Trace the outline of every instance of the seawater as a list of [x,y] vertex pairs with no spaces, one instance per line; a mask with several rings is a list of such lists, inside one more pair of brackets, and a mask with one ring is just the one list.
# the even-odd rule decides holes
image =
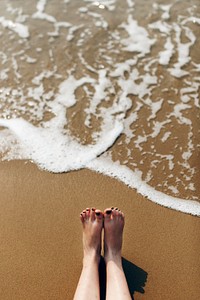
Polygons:
[[1,160],[26,159],[33,161],[41,168],[56,173],[87,168],[117,178],[154,202],[170,208],[195,215],[200,215],[199,156],[199,113],[200,59],[199,55],[200,41],[200,11],[198,0],[186,1],[164,1],[104,0],[100,1],[86,0],[79,1],[65,0],[43,0],[27,2],[28,1],[1,1],[0,32],[0,146]]

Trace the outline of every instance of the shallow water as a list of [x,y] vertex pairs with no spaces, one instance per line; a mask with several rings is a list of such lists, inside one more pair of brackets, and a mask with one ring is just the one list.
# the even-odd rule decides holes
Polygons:
[[199,198],[200,192],[199,178],[200,172],[199,161],[199,116],[200,58],[199,54],[200,42],[198,38],[200,34],[200,9],[197,1],[120,1],[114,0],[94,1],[90,0],[80,1],[52,1],[44,0],[28,2],[18,1],[1,1],[0,32],[0,79],[0,129],[0,147],[1,159],[30,159],[42,168],[54,172],[66,172],[74,169],[89,168],[118,178],[152,200],[169,207],[194,214],[200,214]]

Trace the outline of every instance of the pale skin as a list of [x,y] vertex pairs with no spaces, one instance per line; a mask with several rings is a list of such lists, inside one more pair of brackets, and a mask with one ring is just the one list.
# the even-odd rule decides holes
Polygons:
[[122,259],[121,254],[124,223],[124,214],[117,208],[108,208],[103,212],[95,208],[83,210],[80,216],[83,228],[83,267],[74,297],[74,300],[82,300],[95,299],[100,300],[99,273],[98,269],[100,260],[102,242],[102,234],[104,231],[104,258],[106,266],[107,279],[106,286],[106,300],[131,300],[131,298],[122,265]]

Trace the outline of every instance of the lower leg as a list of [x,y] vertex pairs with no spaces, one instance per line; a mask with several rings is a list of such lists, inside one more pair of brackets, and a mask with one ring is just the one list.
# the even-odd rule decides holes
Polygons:
[[124,272],[122,266],[121,250],[122,246],[122,238],[124,223],[124,215],[119,211],[115,209],[107,209],[104,213],[104,255],[105,259],[107,276],[106,299],[109,300],[130,300],[131,298],[127,283]]
[[83,249],[84,255],[83,262],[83,266],[81,274],[77,288],[75,293],[74,300],[83,300],[94,299],[100,300],[99,275],[98,268],[100,260],[101,248],[101,235],[103,224],[103,215],[101,211],[93,209],[93,210],[88,209],[83,211],[80,217],[83,225]]
[[96,299],[100,299],[99,294],[100,296],[99,285],[99,284],[98,263],[95,258],[89,258],[85,259],[85,257],[83,261],[83,266],[80,278],[77,287],[74,298],[74,300],[81,300]]

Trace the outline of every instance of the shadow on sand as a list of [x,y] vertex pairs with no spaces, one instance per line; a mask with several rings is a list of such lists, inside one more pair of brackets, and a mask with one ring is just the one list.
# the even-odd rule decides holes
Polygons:
[[[130,293],[132,297],[133,300],[134,298],[134,293],[137,292],[144,294],[145,292],[144,288],[147,280],[148,273],[139,267],[135,265],[131,262],[127,260],[124,258],[122,258],[122,262],[124,271],[127,281]],[[101,258],[100,267],[99,266],[100,280],[100,284],[101,300],[105,300],[106,290],[106,272],[105,263],[103,258]]]

